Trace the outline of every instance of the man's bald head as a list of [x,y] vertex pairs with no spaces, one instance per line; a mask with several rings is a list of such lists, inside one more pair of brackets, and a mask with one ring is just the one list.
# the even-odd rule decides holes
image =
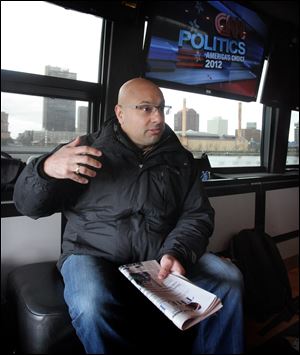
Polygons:
[[150,147],[159,141],[165,129],[164,114],[164,97],[159,87],[152,82],[142,78],[134,78],[123,84],[119,91],[118,103],[115,107],[116,116],[122,129],[132,141],[134,143],[139,147],[143,149],[147,147]]
[[140,97],[141,93],[146,98],[145,93],[151,92],[161,97],[161,100],[163,100],[163,95],[159,87],[152,82],[146,79],[142,78],[134,78],[124,83],[121,87],[119,91],[118,100],[118,105],[122,105],[134,102],[131,100],[135,100]]

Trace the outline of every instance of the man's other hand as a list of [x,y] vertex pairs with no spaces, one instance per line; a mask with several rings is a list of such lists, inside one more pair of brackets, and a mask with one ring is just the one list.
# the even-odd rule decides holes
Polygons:
[[171,272],[176,272],[181,275],[183,275],[185,274],[185,270],[179,261],[174,257],[170,255],[166,254],[161,258],[160,265],[161,267],[158,276],[159,279],[163,279],[167,277]]

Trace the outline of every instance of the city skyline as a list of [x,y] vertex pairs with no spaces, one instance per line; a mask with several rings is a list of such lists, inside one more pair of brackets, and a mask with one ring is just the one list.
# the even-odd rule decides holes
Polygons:
[[[78,130],[79,122],[79,118],[78,118],[80,110],[84,109],[87,116],[87,111],[88,107],[81,104],[81,102],[77,102],[76,113],[76,130]],[[18,134],[28,130],[28,126],[22,131],[18,125],[18,130],[17,134],[12,131],[11,126],[11,118],[9,114],[8,119],[9,129],[12,138],[17,138]],[[201,115],[199,115],[199,132],[209,132],[209,129],[205,128],[202,131],[200,128],[200,122],[202,126],[210,120],[215,120],[215,116],[207,120],[201,120]],[[174,121],[176,113],[175,114],[173,109],[172,114],[167,115],[166,121],[169,121],[170,126],[174,126]],[[294,131],[296,122],[294,122],[290,133],[290,137],[289,141],[296,141],[295,137],[295,133]],[[241,128],[246,129],[249,124],[256,127],[257,122],[245,122]],[[42,130],[42,115],[40,119],[39,127],[35,128],[33,126],[31,130],[38,131]],[[237,117],[235,117],[235,128],[234,132],[228,133],[228,135],[235,135],[235,131],[237,128]],[[196,110],[192,106],[191,108],[187,107],[188,110],[192,110],[198,114]],[[221,116],[216,116],[221,118],[223,121],[228,121]],[[170,119],[173,120],[173,124],[170,124]],[[177,113],[181,111],[182,107],[181,106]],[[41,108],[40,113],[42,114],[43,110]],[[42,103],[41,107],[43,107],[43,101],[40,102]],[[10,113],[3,110],[2,112]],[[87,127],[87,123],[85,123],[85,127]],[[300,130],[298,129],[297,133]],[[23,95],[18,95],[21,96]],[[298,126],[299,128],[299,123]]]
[[[228,121],[219,116],[212,118],[207,121],[207,129],[203,132],[198,129],[192,129],[198,127],[199,127],[199,114],[192,108],[186,108],[187,114],[187,118],[186,131],[192,131],[201,133],[203,138],[203,133],[214,134],[221,136],[230,136],[227,132],[227,125]],[[62,129],[58,125],[55,130],[54,127],[44,131],[54,131],[61,132],[65,131],[72,132],[84,132],[87,128],[87,124],[88,106],[78,106],[77,111],[77,125],[70,130]],[[242,136],[249,140],[260,141],[260,136],[261,130],[256,128],[256,122],[246,122],[246,128],[241,129],[241,127],[237,129],[236,128],[234,137]],[[10,135],[9,122],[9,114],[3,111],[1,113],[1,131],[5,137],[14,138]],[[180,118],[179,123],[177,122],[177,124],[182,125],[182,114],[184,107],[173,115],[174,123],[174,127],[176,124],[176,120],[178,121],[178,117]],[[299,134],[299,123],[294,123],[294,137],[293,142],[299,142],[299,137],[296,136]],[[209,123],[216,123],[217,125],[214,131],[209,128]],[[223,124],[221,130],[218,126],[221,121]],[[65,110],[60,104],[59,108],[64,112]],[[39,133],[43,130],[31,130]],[[75,123],[75,110],[73,113],[74,121]],[[47,101],[44,101],[44,106],[47,106]],[[174,131],[181,131],[180,127]],[[242,130],[240,134],[238,133],[238,129]],[[68,100],[61,100],[63,103]],[[189,112],[193,115],[189,117]],[[19,136],[23,133],[20,131]],[[27,129],[25,132],[31,131]],[[56,107],[55,111],[58,111]],[[53,109],[52,105],[50,108]]]

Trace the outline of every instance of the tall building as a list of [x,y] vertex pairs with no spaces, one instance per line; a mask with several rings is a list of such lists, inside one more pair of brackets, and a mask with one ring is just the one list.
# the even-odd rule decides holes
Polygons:
[[227,135],[228,133],[228,120],[223,119],[223,118],[219,116],[212,119],[209,119],[207,122],[207,132],[209,133],[216,134],[220,136]]
[[[186,108],[186,130],[200,131],[199,130],[199,114],[193,109]],[[183,130],[182,125],[182,118],[183,110],[178,111],[174,116],[174,130],[177,131],[181,131]]]
[[294,125],[294,142],[298,143],[299,146],[299,123],[296,122]]
[[77,131],[80,132],[87,132],[88,114],[88,107],[86,106],[79,106],[77,112]]
[[69,69],[63,69],[59,67],[55,67],[50,65],[47,65],[45,68],[45,75],[70,79],[76,80],[77,78],[77,73],[69,72]]
[[[56,99],[50,98],[44,98],[43,115],[43,128],[47,131],[75,131],[76,108],[76,104],[75,100]],[[64,78],[71,79],[76,79],[78,74],[70,72],[68,69],[64,69],[57,67],[53,67],[49,65],[45,67],[45,74],[51,76]]]
[[10,132],[8,130],[9,123],[8,122],[8,113],[1,111],[1,142],[9,140],[11,140]]

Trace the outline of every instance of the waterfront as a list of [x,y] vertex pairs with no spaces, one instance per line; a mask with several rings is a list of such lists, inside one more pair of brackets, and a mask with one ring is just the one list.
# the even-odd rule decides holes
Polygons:
[[[237,167],[250,167],[260,166],[260,154],[231,155],[221,155],[211,154],[207,153],[210,163],[212,168]],[[28,158],[34,156],[38,156],[48,152],[55,147],[50,149],[46,147],[42,147],[10,146],[1,146],[1,150],[6,152],[12,155],[17,158],[21,159],[26,162]],[[287,155],[287,165],[299,165],[299,157],[298,152],[294,152],[294,155]]]
[[[215,168],[222,167],[232,167],[255,166],[260,166],[261,162],[260,161],[260,156],[258,155],[235,155],[237,156],[229,155],[230,156],[224,155],[208,155],[211,166]],[[287,165],[295,165],[299,164],[299,156],[297,155],[288,155],[287,158]]]

